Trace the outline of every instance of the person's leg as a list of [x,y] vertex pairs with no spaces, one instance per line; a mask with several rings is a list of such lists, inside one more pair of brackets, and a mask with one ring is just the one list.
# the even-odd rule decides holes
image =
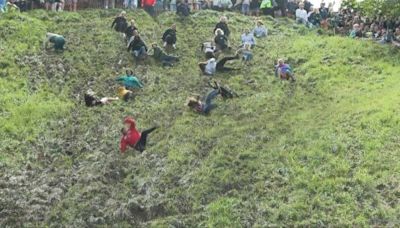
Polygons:
[[212,100],[217,97],[220,93],[219,90],[215,89],[211,91],[206,95],[206,96],[204,100],[204,108],[203,112],[206,114],[208,114],[211,110],[215,108],[217,106],[214,104],[212,104]]
[[150,133],[157,129],[157,127],[152,127],[154,128],[151,128],[142,132],[141,134],[141,138],[140,139],[135,146],[135,149],[141,152],[142,152],[146,149],[145,148],[147,142],[147,138]]
[[163,56],[161,60],[164,61],[173,63],[171,62],[178,62],[179,60],[179,58],[174,56],[166,55],[167,56]]
[[198,65],[202,72],[205,73],[205,69],[206,65],[205,63],[199,63]]
[[235,55],[237,56],[227,57],[226,57],[217,62],[216,69],[222,71],[227,70],[231,69],[226,67],[225,66],[226,62],[231,61],[229,60],[234,60],[239,58],[239,55]]

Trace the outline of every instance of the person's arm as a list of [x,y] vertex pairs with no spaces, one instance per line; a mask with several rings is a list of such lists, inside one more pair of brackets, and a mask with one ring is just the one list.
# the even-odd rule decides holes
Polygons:
[[111,28],[113,28],[117,21],[117,19],[116,17],[112,23]]
[[168,35],[169,30],[168,30],[164,32],[162,38],[163,41],[165,41],[165,40]]
[[120,143],[120,151],[121,153],[125,153],[125,152],[127,148],[127,143],[125,139],[125,136],[122,136]]
[[117,77],[116,80],[117,81],[119,82],[124,81],[125,77],[126,76],[119,76],[121,77]]
[[43,42],[43,48],[46,49],[47,49],[48,43],[50,39],[49,35],[48,37],[47,35]]

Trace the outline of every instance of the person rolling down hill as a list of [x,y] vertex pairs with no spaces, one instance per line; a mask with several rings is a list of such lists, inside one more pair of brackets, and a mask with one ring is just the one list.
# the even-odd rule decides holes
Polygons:
[[152,55],[154,59],[162,63],[164,67],[165,66],[170,66],[172,67],[174,63],[179,62],[179,57],[174,56],[166,54],[156,43],[152,44],[153,51],[153,55]]
[[235,70],[238,70],[234,68],[225,67],[225,65],[228,61],[238,59],[240,58],[238,52],[237,52],[235,56],[229,57],[225,57],[217,62],[215,58],[214,57],[209,59],[205,62],[201,62],[200,61],[199,66],[202,72],[206,75],[211,76],[215,74],[217,72],[227,72]]
[[135,120],[131,117],[126,117],[124,120],[124,127],[121,132],[123,133],[122,137],[120,141],[120,149],[121,153],[125,153],[125,152],[128,147],[128,146],[133,148],[139,151],[139,152],[143,152],[145,149],[147,141],[147,138],[150,133],[157,129],[157,127],[154,127],[149,129],[142,132],[140,132],[136,129],[136,125]]
[[147,47],[137,31],[134,31],[133,34],[133,39],[131,39],[131,41],[128,45],[128,52],[131,51],[134,57],[140,59],[145,59],[147,56],[147,51],[148,51]]
[[201,45],[201,49],[205,54],[206,59],[215,58],[215,55],[218,51],[215,45],[214,46],[212,42],[205,42]]
[[88,107],[101,106],[107,104],[108,104],[113,101],[119,100],[119,98],[118,97],[112,98],[108,97],[104,97],[100,99],[97,96],[96,98],[95,92],[89,89],[85,94],[84,97],[85,105]]
[[174,23],[170,28],[165,31],[162,37],[163,44],[164,48],[168,46],[172,46],[175,50],[176,48],[176,44],[177,40],[176,33],[176,26]]
[[193,97],[189,97],[187,101],[187,106],[194,111],[198,113],[206,115],[209,114],[210,111],[216,107],[216,105],[212,103],[213,99],[214,99],[220,94],[220,90],[218,89],[214,89],[209,92],[208,92],[206,96],[201,99],[199,96]]
[[287,80],[291,79],[292,81],[296,81],[296,80],[293,73],[291,68],[290,65],[286,64],[285,64],[283,59],[280,59],[276,62],[278,63],[275,67],[275,73],[276,77],[280,77],[283,80]]
[[120,15],[116,17],[112,23],[111,28],[113,28],[118,32],[124,33],[126,30],[128,26],[128,25],[127,21],[125,17],[127,12],[123,11],[119,14]]
[[44,42],[44,48],[47,49],[47,46],[49,42],[54,44],[54,49],[57,51],[61,50],[60,51],[64,50],[64,46],[66,42],[65,38],[63,36],[53,33],[47,33]]
[[116,80],[117,81],[123,85],[126,89],[130,90],[134,89],[138,89],[143,88],[143,84],[142,83],[138,78],[133,75],[133,71],[131,70],[126,70],[126,75],[118,77]]
[[211,82],[210,80],[209,83],[208,83],[210,87],[216,90],[219,90],[221,96],[225,99],[230,99],[235,97],[239,97],[236,92],[232,91],[229,87],[221,85],[216,81]]

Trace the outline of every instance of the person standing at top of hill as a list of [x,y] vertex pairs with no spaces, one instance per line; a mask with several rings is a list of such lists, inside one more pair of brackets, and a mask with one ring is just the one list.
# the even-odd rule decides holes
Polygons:
[[177,40],[176,33],[176,24],[172,24],[172,26],[164,32],[163,36],[162,37],[163,44],[164,48],[168,47],[169,46],[174,48],[175,50],[176,48],[176,44]]
[[53,33],[46,33],[46,37],[44,41],[44,47],[46,50],[49,42],[54,44],[54,48],[56,51],[60,51],[64,50],[64,46],[66,42],[65,38],[63,36]]
[[310,12],[312,7],[313,7],[313,4],[308,0],[304,0],[303,5],[304,3],[304,9],[308,12]]
[[137,31],[134,31],[133,36],[133,38],[128,45],[128,52],[131,51],[132,51],[133,56],[136,58],[143,59],[147,57],[147,52],[148,50],[146,45]]
[[215,32],[214,42],[216,45],[218,51],[223,51],[229,48],[228,39],[224,34],[223,30],[218,28]]
[[217,29],[221,29],[226,37],[229,37],[230,33],[230,31],[228,25],[228,20],[226,16],[222,16],[220,19],[220,20],[216,25],[214,29],[214,33],[216,33]]
[[145,149],[147,141],[147,138],[150,133],[157,129],[157,127],[154,127],[149,129],[142,132],[139,132],[136,128],[136,124],[135,120],[131,117],[126,117],[124,120],[124,128],[120,131],[122,132],[122,136],[120,142],[120,149],[121,153],[125,153],[125,152],[128,147],[128,146],[133,148],[139,151],[139,152],[143,152]]
[[307,25],[308,23],[308,16],[307,12],[304,8],[304,3],[300,3],[298,8],[295,13],[297,23],[301,23]]
[[116,80],[118,82],[122,84],[125,88],[130,90],[135,89],[139,89],[144,87],[143,83],[135,76],[134,75],[132,70],[126,70],[126,75],[118,77]]
[[129,42],[131,38],[132,36],[133,38],[133,34],[135,30],[136,31],[138,30],[136,26],[135,20],[132,19],[130,22],[130,25],[126,28],[125,33],[126,38],[125,36],[125,38],[127,42]]
[[65,2],[68,7],[69,7],[69,11],[71,11],[76,12],[77,10],[77,6],[78,0],[66,0]]
[[258,20],[256,24],[256,26],[253,31],[253,33],[256,38],[259,38],[266,37],[268,32],[264,25],[263,26],[263,22],[260,20]]
[[149,15],[153,17],[155,16],[155,12],[154,7],[156,3],[156,0],[141,0],[141,4],[144,9]]
[[190,15],[190,8],[188,4],[189,3],[185,3],[187,2],[183,0],[178,0],[177,3],[177,7],[176,5],[177,9],[176,11],[177,15],[178,15],[182,17],[186,17]]
[[126,30],[128,26],[128,25],[127,21],[125,17],[126,16],[126,12],[124,11],[122,11],[114,20],[112,23],[111,28],[116,28],[114,29],[118,32],[124,33]]
[[275,75],[276,77],[280,77],[283,80],[287,80],[291,79],[293,82],[296,81],[294,75],[290,66],[291,65],[285,64],[285,63],[283,59],[279,59],[277,62],[277,64],[275,67]]

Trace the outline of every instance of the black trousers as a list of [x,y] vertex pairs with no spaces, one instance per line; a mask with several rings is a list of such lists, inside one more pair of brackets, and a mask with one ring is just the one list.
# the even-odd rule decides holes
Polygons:
[[228,63],[228,61],[237,59],[237,56],[232,56],[234,57],[226,57],[217,62],[216,66],[216,70],[222,72],[231,71],[236,69],[233,68],[226,67],[223,65],[225,65],[227,61]]
[[141,136],[140,140],[136,143],[135,148],[137,150],[141,152],[143,152],[145,149],[148,135],[152,132],[158,128],[156,127],[152,127],[154,128],[151,128],[142,132],[141,135]]

